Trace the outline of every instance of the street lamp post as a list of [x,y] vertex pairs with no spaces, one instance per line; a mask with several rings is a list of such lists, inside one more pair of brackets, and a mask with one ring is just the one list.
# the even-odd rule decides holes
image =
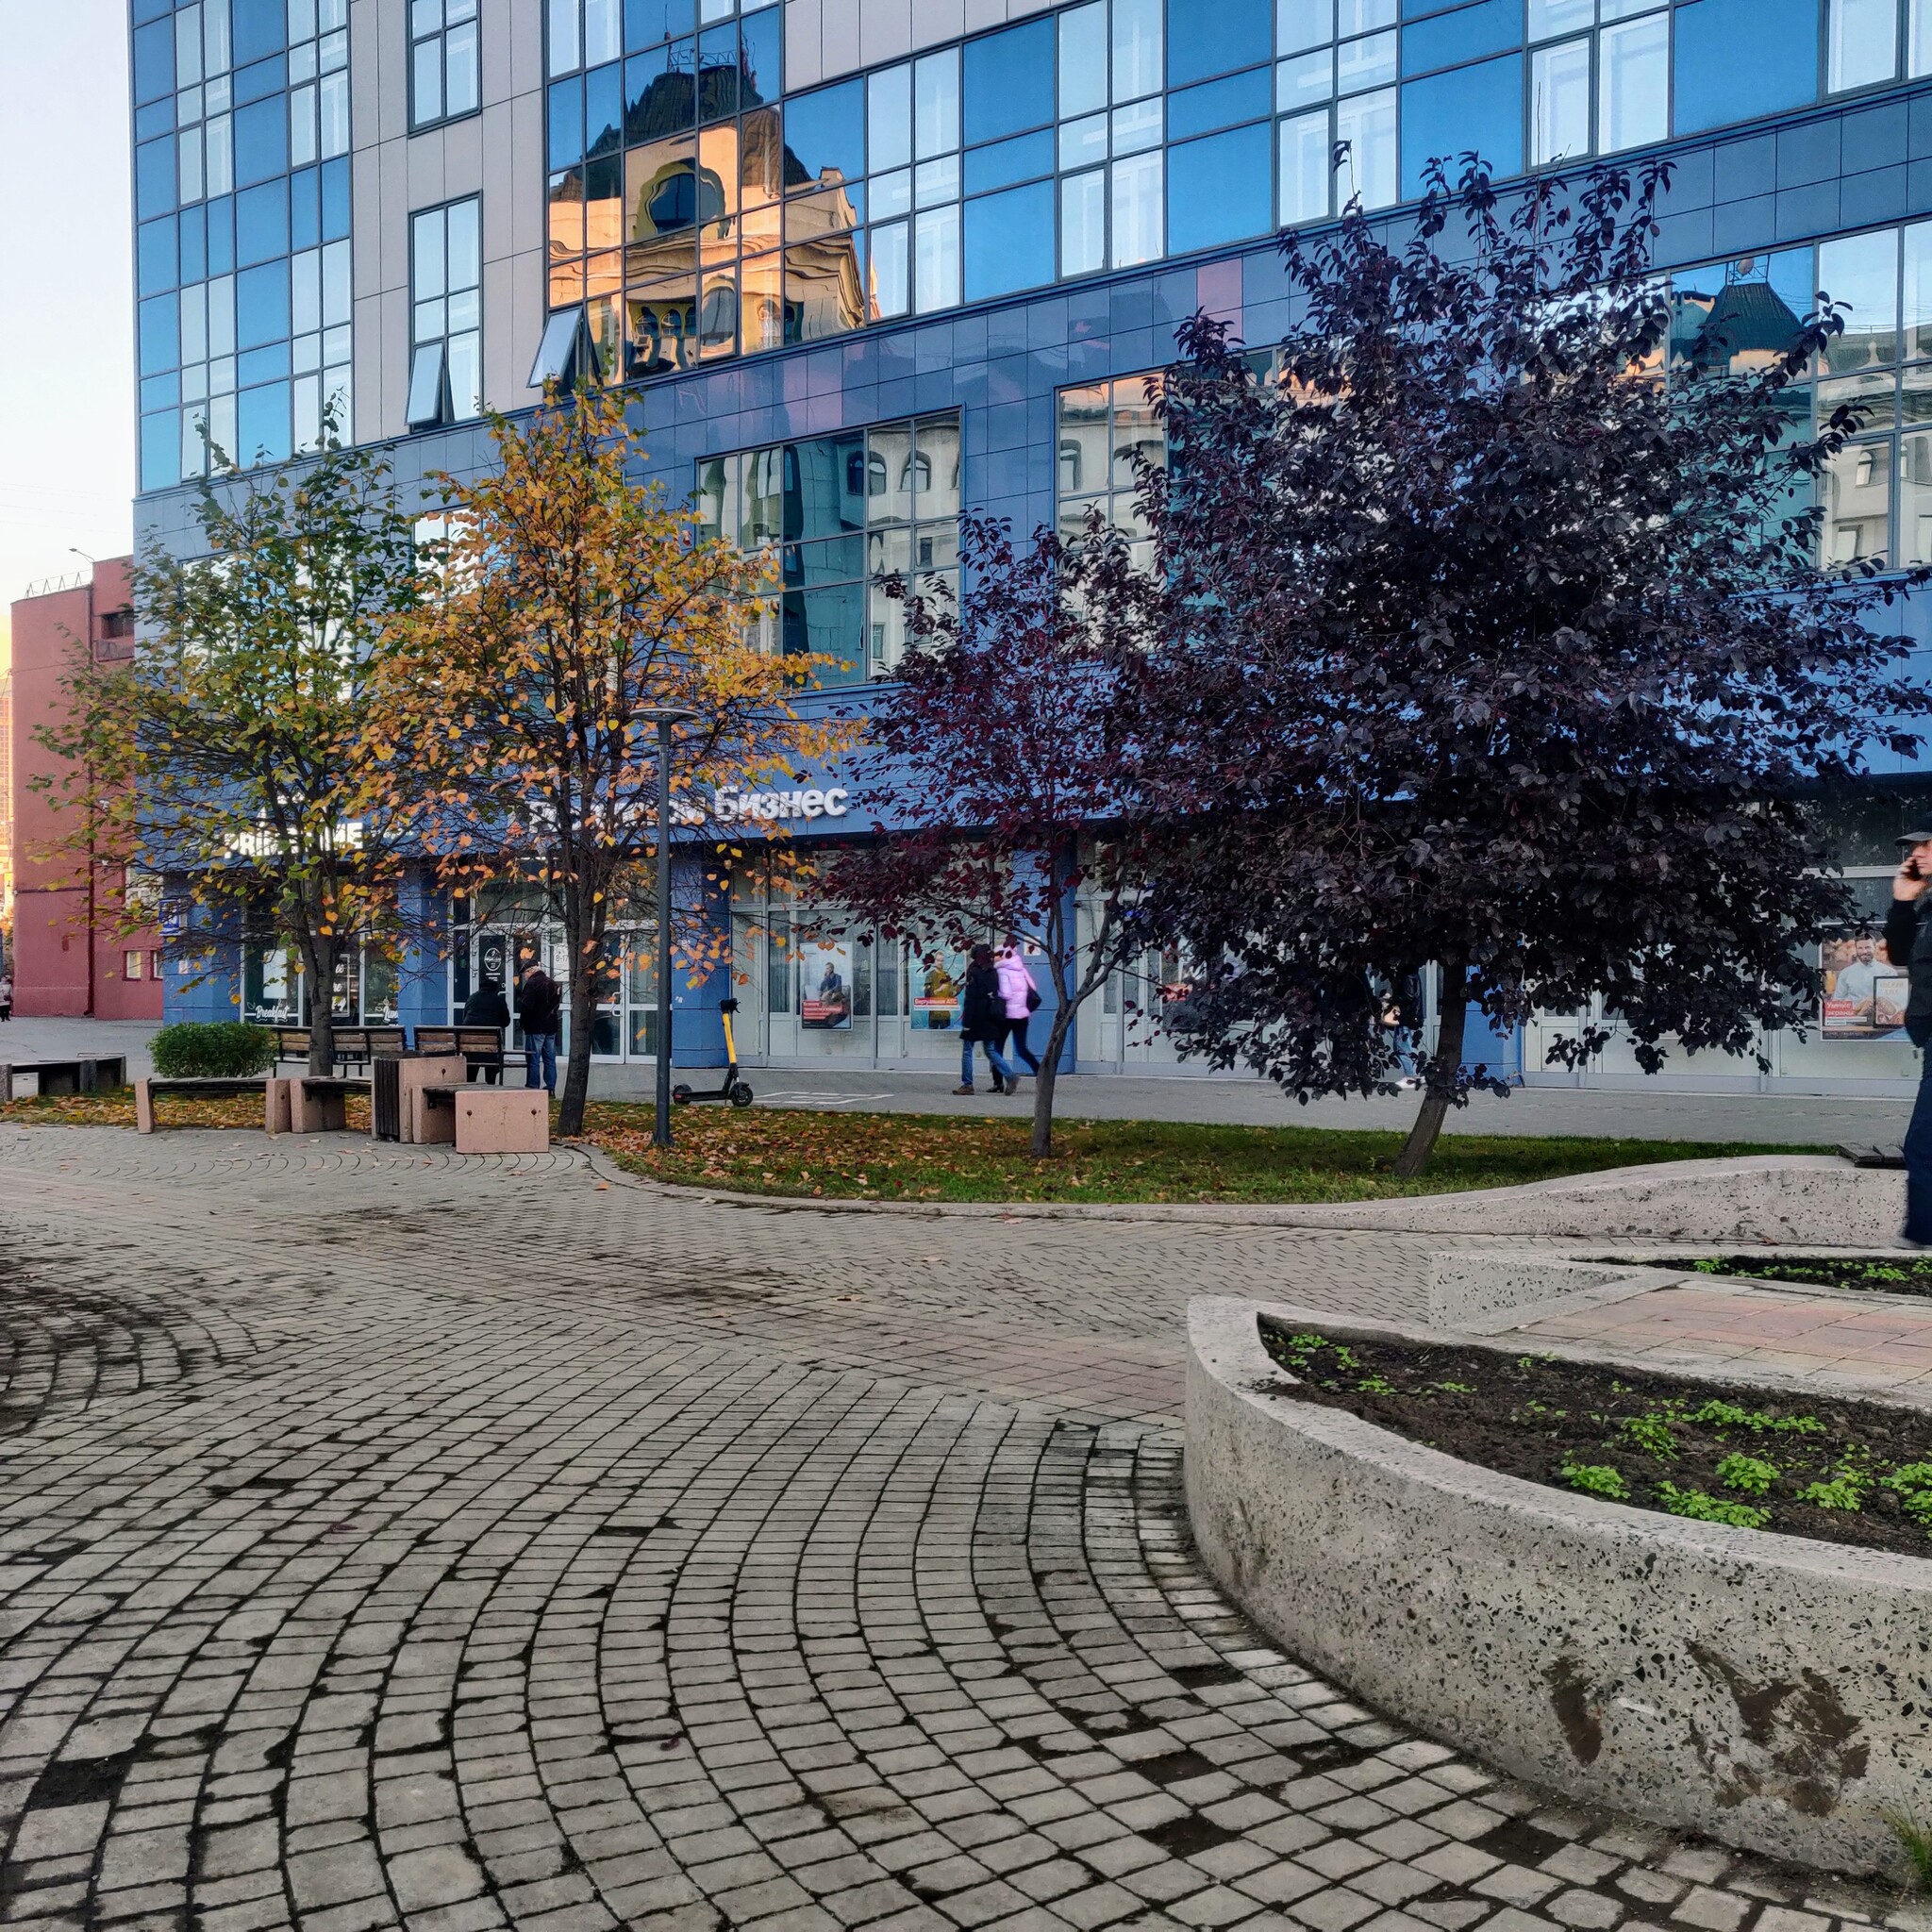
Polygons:
[[642,708],[637,715],[657,726],[658,761],[657,904],[658,1004],[656,1107],[653,1138],[654,1146],[671,1146],[672,1039],[672,975],[671,771],[673,725],[695,716],[691,710],[673,705]]

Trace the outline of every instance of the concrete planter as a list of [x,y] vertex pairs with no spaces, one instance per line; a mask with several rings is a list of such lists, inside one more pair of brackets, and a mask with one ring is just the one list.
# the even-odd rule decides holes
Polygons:
[[1194,1535],[1208,1569],[1255,1619],[1298,1657],[1391,1715],[1536,1783],[1664,1824],[1807,1865],[1861,1874],[1893,1868],[1898,1848],[1882,1812],[1924,1809],[1932,1788],[1932,1561],[1658,1516],[1488,1472],[1346,1415],[1265,1391],[1288,1379],[1259,1345],[1256,1315],[1365,1339],[1442,1340],[1424,1331],[1331,1320],[1309,1310],[1207,1299],[1190,1307],[1186,1481]]

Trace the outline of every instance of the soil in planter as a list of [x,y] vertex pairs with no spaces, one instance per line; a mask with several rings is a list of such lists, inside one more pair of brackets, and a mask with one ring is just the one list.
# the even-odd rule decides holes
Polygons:
[[1269,1385],[1270,1392],[1339,1408],[1410,1440],[1500,1473],[1647,1510],[1921,1557],[1932,1557],[1932,1415],[1864,1402],[1805,1398],[1531,1355],[1514,1356],[1477,1348],[1337,1339],[1259,1319],[1260,1340],[1272,1358],[1296,1379]]
[[[1797,1283],[1837,1289],[1932,1296],[1932,1257],[1903,1256],[1836,1257],[1788,1257],[1757,1254],[1711,1257],[1691,1263],[1698,1273]],[[1679,1260],[1662,1260],[1650,1264],[1681,1272],[1686,1264]]]

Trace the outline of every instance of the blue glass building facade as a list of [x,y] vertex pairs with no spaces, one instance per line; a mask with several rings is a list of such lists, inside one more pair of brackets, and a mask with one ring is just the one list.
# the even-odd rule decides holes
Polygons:
[[[697,498],[714,529],[782,548],[784,582],[771,643],[838,656],[850,696],[891,675],[900,642],[874,572],[954,569],[961,508],[990,508],[1025,529],[1101,505],[1131,525],[1130,452],[1158,438],[1142,392],[1183,317],[1207,308],[1265,344],[1289,320],[1276,229],[1329,222],[1351,194],[1397,220],[1433,158],[1480,152],[1500,175],[1668,155],[1657,259],[1673,279],[1674,371],[1771,353],[1820,287],[1853,306],[1849,329],[1812,386],[1816,406],[1864,398],[1871,424],[1827,483],[1827,552],[1902,564],[1932,558],[1932,0],[1091,0],[1052,8],[998,0],[358,0],[348,22],[343,0],[134,0],[144,517],[168,541],[192,542],[181,483],[202,424],[245,456],[299,449],[332,394],[360,441],[390,442],[403,476],[488,461],[475,408],[527,407],[543,378],[591,371],[631,386],[651,475]],[[751,874],[716,908],[734,926],[748,1052],[776,1063],[941,1064],[948,966],[829,938],[856,995],[843,1028],[805,1019],[805,948],[774,943],[790,913]],[[1142,1020],[1185,964],[1153,957],[1083,1017],[1077,1062],[1095,1069],[1172,1065],[1173,1052]],[[1917,1073],[1903,1035],[1841,1026],[1832,1037],[1768,1041],[1778,1081],[1882,1088]],[[408,1013],[438,1018],[496,946],[485,924],[458,938],[447,972],[405,972],[393,996]],[[1876,885],[1897,806],[1878,791],[1838,811],[1844,859]],[[644,977],[613,967],[599,1052],[654,1052]],[[810,815],[787,792],[754,807],[808,839],[864,826],[862,797]],[[722,982],[680,994],[679,1059],[710,1058]],[[293,996],[263,967],[233,989],[252,1008]],[[1540,1027],[1491,1050],[1538,1078]],[[1726,1062],[1681,1076],[1756,1086],[1756,1070]],[[1641,1078],[1613,1044],[1588,1079]],[[801,774],[800,793],[837,788],[837,774]]]

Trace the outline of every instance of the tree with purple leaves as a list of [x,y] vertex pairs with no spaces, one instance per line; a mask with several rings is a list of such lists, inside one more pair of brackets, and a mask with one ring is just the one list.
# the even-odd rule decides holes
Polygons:
[[1041,527],[1021,550],[1005,520],[970,512],[961,523],[962,595],[889,579],[888,591],[907,602],[908,647],[896,677],[871,710],[857,773],[892,836],[838,851],[824,866],[816,896],[886,936],[960,950],[1015,940],[1044,967],[1054,995],[1035,1085],[1031,1151],[1037,1158],[1050,1154],[1057,1072],[1081,1007],[1145,943],[1138,904],[1145,886],[1145,839],[1119,787],[1122,667],[1145,654],[1152,587],[1133,570],[1125,539],[1092,516],[1077,543]]
[[1856,779],[1874,747],[1909,754],[1929,697],[1874,615],[1917,579],[1881,574],[1877,560],[1822,570],[1814,486],[1858,424],[1848,407],[1813,415],[1808,379],[1843,320],[1826,297],[1774,347],[1727,340],[1716,308],[1694,343],[1650,257],[1666,164],[1496,191],[1474,156],[1454,186],[1438,164],[1413,223],[1385,231],[1354,208],[1336,231],[1284,242],[1294,321],[1266,371],[1209,317],[1189,323],[1163,392],[1170,466],[1142,479],[1164,607],[1160,639],[1127,694],[1134,790],[1167,806],[1174,854],[1143,912],[1197,961],[1182,1050],[1260,1070],[1296,1096],[1391,1091],[1414,1014],[1402,990],[1439,974],[1438,1035],[1417,1066],[1423,1101],[1396,1173],[1420,1173],[1452,1107],[1502,1080],[1464,1056],[1471,1010],[1507,1031],[1534,1010],[1579,1016],[1550,1050],[1552,1062],[1574,1068],[1620,1029],[1648,1072],[1673,1048],[1758,1056],[1761,1029],[1805,1028],[1818,1014],[1817,941],[1855,918],[1850,891],[1829,866],[1808,801],[1822,783]]

